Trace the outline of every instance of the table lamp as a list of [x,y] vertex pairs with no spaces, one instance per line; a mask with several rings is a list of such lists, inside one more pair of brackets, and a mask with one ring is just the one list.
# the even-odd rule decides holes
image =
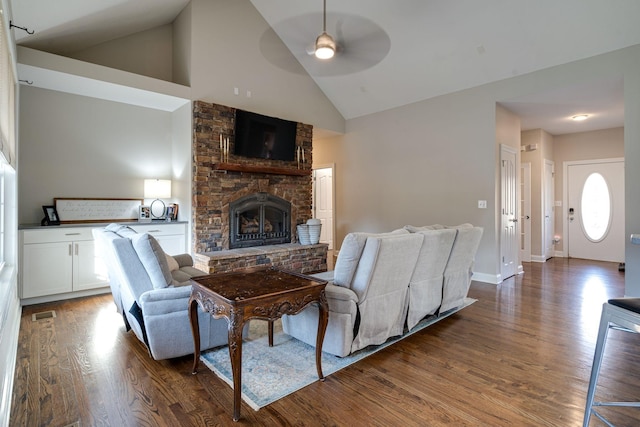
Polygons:
[[[161,199],[171,198],[171,180],[157,179],[144,179],[144,199],[154,199],[150,206],[151,214],[153,218],[160,219],[164,218],[166,210],[166,205]],[[160,208],[161,205],[161,211],[158,215],[157,212]]]

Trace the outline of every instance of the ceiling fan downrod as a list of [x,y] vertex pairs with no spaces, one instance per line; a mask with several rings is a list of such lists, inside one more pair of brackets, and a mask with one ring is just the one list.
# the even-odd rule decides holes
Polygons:
[[315,45],[315,56],[320,59],[328,59],[332,58],[335,54],[336,48],[336,44],[332,37],[326,32],[326,0],[323,0],[323,32],[317,37]]

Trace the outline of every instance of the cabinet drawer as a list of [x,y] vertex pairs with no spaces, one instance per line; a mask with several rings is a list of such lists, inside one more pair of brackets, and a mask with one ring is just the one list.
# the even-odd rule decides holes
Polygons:
[[23,231],[23,244],[43,243],[54,242],[76,241],[87,240],[93,240],[92,232],[90,227],[79,227],[77,228],[62,228],[48,229],[26,230]]
[[139,233],[148,233],[154,236],[171,235],[185,235],[185,224],[179,224],[163,223],[161,224],[156,224],[134,225],[130,227]]

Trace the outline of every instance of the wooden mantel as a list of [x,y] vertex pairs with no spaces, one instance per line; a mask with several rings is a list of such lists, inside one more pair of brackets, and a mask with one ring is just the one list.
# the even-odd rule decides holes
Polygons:
[[218,163],[213,165],[214,170],[219,170],[250,173],[257,173],[277,175],[298,176],[307,176],[311,174],[311,169],[297,169],[273,167],[249,165],[229,163]]

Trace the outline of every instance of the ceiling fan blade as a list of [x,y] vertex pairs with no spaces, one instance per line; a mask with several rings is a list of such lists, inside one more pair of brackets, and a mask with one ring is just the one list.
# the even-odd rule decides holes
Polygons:
[[319,60],[314,56],[316,39],[321,32],[322,13],[314,13],[293,17],[274,25],[273,29],[266,32],[261,39],[261,51],[268,61],[283,69],[292,70],[291,58],[282,58],[281,53],[276,56],[272,48],[268,48],[267,44],[273,43],[276,37],[279,44],[285,43],[291,53],[299,62],[307,73],[313,76],[335,76],[349,74],[367,69],[374,66],[385,58],[390,50],[390,38],[379,25],[365,18],[354,15],[333,13],[327,12],[327,33],[333,37],[337,46],[336,55],[328,60]]

